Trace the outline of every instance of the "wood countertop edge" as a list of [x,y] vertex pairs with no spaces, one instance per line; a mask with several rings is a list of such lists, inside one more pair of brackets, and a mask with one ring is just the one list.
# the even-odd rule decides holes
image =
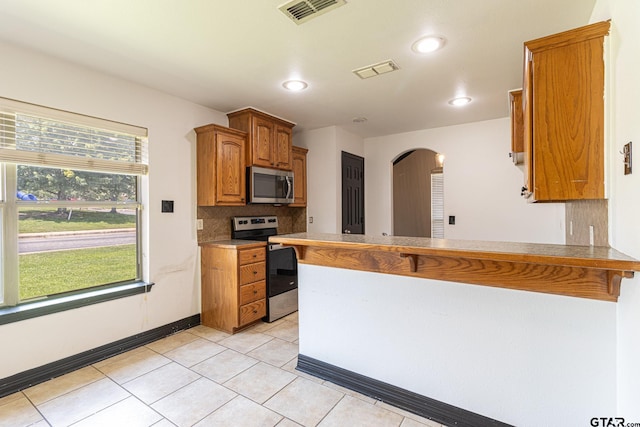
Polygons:
[[[599,248],[607,251],[612,257],[568,255],[500,251],[482,250],[470,248],[448,248],[372,243],[337,241],[283,235],[270,237],[270,242],[293,246],[315,247],[390,252],[394,252],[405,256],[409,255],[463,258],[549,265],[590,268],[605,270],[640,271],[640,261],[627,256],[611,248]],[[485,242],[481,244],[507,247],[521,245],[516,243],[502,242]],[[540,249],[547,247],[556,251],[561,245],[530,244]],[[580,251],[587,251],[590,247],[573,247]],[[572,248],[568,245],[568,251]]]
[[260,241],[249,241],[237,240],[229,239],[231,240],[212,241],[200,242],[198,246],[205,247],[213,247],[229,249],[237,248],[246,249],[266,247],[267,243]]
[[[356,235],[298,233],[270,237],[270,242],[294,247],[300,263],[307,264],[407,276],[544,293],[614,302],[618,300],[622,278],[634,278],[634,271],[640,271],[640,261],[610,248],[497,242],[452,240],[421,238],[380,237]],[[448,244],[454,247],[441,247]]]

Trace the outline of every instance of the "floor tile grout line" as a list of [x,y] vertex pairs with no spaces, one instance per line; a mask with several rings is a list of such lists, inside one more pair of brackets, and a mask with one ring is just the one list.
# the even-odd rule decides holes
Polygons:
[[[111,382],[116,386],[124,391],[128,395],[117,401],[112,403],[105,407],[87,416],[75,421],[68,426],[70,427],[92,416],[125,400],[131,397],[135,397],[135,396],[111,378],[104,376],[106,377],[99,380],[106,379]],[[85,385],[74,390],[75,391],[81,390],[81,389],[86,387],[91,384],[86,384]],[[41,413],[46,421],[51,427],[52,423]],[[71,392],[65,394],[58,397],[60,397],[68,394]],[[98,381],[91,382],[92,384]],[[36,405],[36,409],[38,409]]]
[[[147,374],[163,367],[173,362],[171,359],[164,356],[163,355],[156,352],[158,355],[166,359],[168,363],[165,363],[152,369],[152,370],[142,373],[128,380],[121,383],[119,382],[114,378],[108,374],[104,372],[100,371],[102,373],[108,378],[115,382],[117,384],[121,386],[141,377]],[[152,351],[154,350],[148,349]]]
[[204,376],[197,374],[201,377],[181,387],[161,398],[152,403],[146,404],[145,402],[141,402],[160,414],[164,420],[166,419],[175,425],[178,425],[161,413],[152,408],[152,405],[176,393],[180,390],[186,387],[203,378],[207,380],[211,381],[220,386],[236,394],[232,398],[225,402],[221,405],[198,420],[192,423],[191,425],[196,425],[204,419],[211,415],[230,402],[240,396],[240,394]]
[[24,392],[30,389],[38,386],[41,384],[45,384],[52,381],[58,380],[69,374],[77,372],[88,367],[92,367],[98,371],[102,377],[92,380],[78,387],[56,396],[48,398],[40,403],[41,405],[68,394],[101,380],[109,377],[99,370],[92,365],[88,365],[63,375],[56,377],[50,379],[46,381],[24,389],[20,391],[29,401],[33,406],[37,406],[36,405],[29,396]]
[[324,415],[316,424],[316,426],[320,424],[339,404],[341,402],[345,399],[347,395],[346,393],[342,393],[343,395]]
[[[24,392],[25,391],[19,391],[22,395],[37,412],[44,421],[50,426],[51,426],[51,424],[46,418],[42,412]],[[48,399],[51,400],[53,399]]]
[[[129,395],[120,400],[109,405],[81,419],[76,421],[69,425],[69,427],[72,427],[77,424],[110,408],[130,398],[134,398],[146,407],[151,410],[158,414],[162,418],[160,419],[165,419],[166,417],[157,411],[148,404],[143,401],[137,396],[127,390],[123,387],[116,383],[122,389],[129,394]],[[160,420],[153,424],[155,424],[162,420]]]

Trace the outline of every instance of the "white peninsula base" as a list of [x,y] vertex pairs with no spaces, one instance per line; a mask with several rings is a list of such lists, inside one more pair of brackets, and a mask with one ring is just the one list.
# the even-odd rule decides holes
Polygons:
[[616,305],[612,302],[441,281],[305,264],[299,264],[299,350],[301,356],[320,361],[483,416],[518,426],[567,425],[588,425],[592,417],[616,415],[616,375],[613,349],[616,345]]

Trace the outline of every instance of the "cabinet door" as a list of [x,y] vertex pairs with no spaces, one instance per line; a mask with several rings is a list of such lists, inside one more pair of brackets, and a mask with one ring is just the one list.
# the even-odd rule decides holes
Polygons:
[[511,127],[511,153],[512,159],[515,164],[521,164],[524,151],[523,107],[522,96],[522,90],[514,90],[509,92]]
[[289,205],[293,207],[305,207],[307,203],[306,153],[308,151],[295,147],[294,146],[292,153],[292,167],[294,175],[294,203]]
[[604,79],[602,41],[596,39],[544,51],[533,55],[533,96],[534,100],[533,117],[534,126],[533,141],[533,157],[534,195],[537,200],[567,200],[604,198],[604,130],[603,126],[604,110]]
[[272,121],[266,120],[260,117],[254,116],[252,119],[253,123],[252,130],[252,157],[252,164],[257,166],[270,167],[274,167],[274,124]]
[[560,201],[594,199],[604,199],[604,38],[609,32],[609,22],[601,22],[525,43],[524,109],[526,187],[522,193],[534,201]]
[[217,132],[216,135],[216,204],[221,205],[244,205],[246,192],[245,181],[245,139],[234,135],[229,135],[222,132]]
[[292,170],[292,132],[290,128],[278,125],[276,125],[275,152],[275,167],[279,169],[288,170]]

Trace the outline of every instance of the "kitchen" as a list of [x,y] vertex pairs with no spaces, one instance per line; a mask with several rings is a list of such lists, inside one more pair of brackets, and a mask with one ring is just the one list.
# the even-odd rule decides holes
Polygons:
[[[162,214],[151,208],[146,261],[150,277],[157,284],[145,298],[129,298],[19,323],[0,326],[0,335],[14,346],[14,352],[3,356],[1,378],[159,326],[192,316],[200,311],[197,236],[193,221],[198,217],[195,205],[195,151],[195,135],[188,130],[207,123],[227,124],[226,115],[153,90],[12,45],[2,44],[3,57],[28,66],[30,72],[65,84],[57,88],[23,79],[24,67],[9,67],[2,70],[2,79],[14,82],[2,95],[76,111],[80,110],[146,126],[158,147],[152,152],[151,187],[146,201],[152,204],[167,198],[176,200],[176,209],[173,215]],[[342,150],[366,157],[367,207],[367,233],[378,235],[389,231],[389,176],[384,173],[395,156],[410,148],[423,147],[446,153],[447,193],[447,211],[457,216],[458,222],[446,230],[447,238],[562,243],[564,238],[564,209],[556,204],[528,205],[518,196],[523,173],[506,158],[509,136],[509,119],[504,118],[368,138],[361,138],[337,126],[313,130],[294,137],[294,143],[309,149],[307,214],[314,217],[314,223],[306,225],[309,231],[339,232],[338,156]],[[636,278],[623,280],[620,299],[609,319],[618,335],[606,342],[617,373],[614,380],[604,380],[613,396],[607,401],[606,407],[631,421],[637,419],[638,384],[640,367],[635,359],[639,351],[635,332],[639,302]],[[619,54],[613,64],[615,73],[614,93],[637,93],[637,47],[633,41],[640,39],[631,20],[638,8],[630,1],[621,4],[597,3],[591,22],[610,18],[626,44],[615,45]],[[611,177],[612,247],[638,258],[637,174],[629,177]],[[616,98],[611,127],[616,143],[635,139],[638,133],[632,100],[620,95]],[[621,161],[616,147],[610,147],[611,170],[617,170]],[[57,332],[70,330],[76,338],[60,346]],[[89,96],[98,86],[105,99],[98,103]],[[123,107],[120,101],[123,97],[132,101]],[[488,301],[488,307],[500,308],[498,303]],[[532,355],[545,355],[543,351],[532,349]]]

